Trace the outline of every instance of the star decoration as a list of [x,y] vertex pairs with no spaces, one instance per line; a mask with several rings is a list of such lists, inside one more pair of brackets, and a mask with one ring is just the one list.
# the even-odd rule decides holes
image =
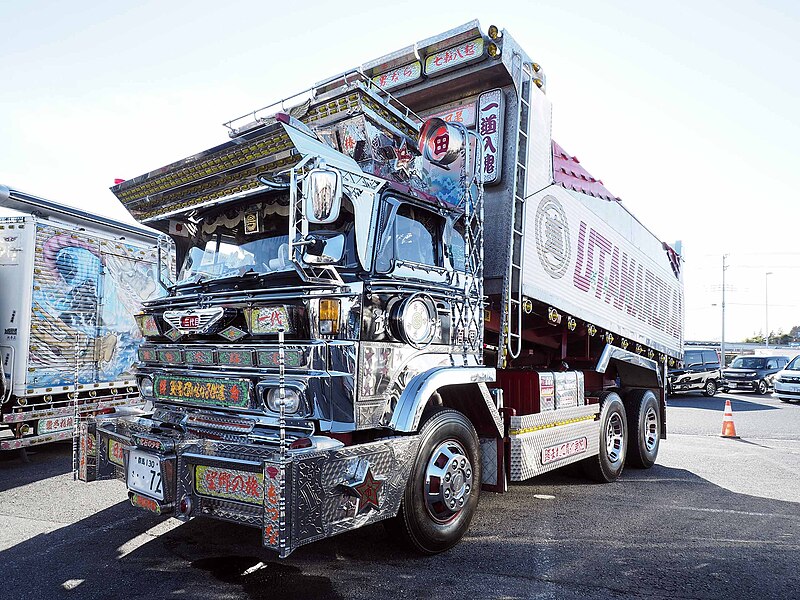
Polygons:
[[380,510],[379,493],[386,479],[376,479],[373,475],[370,467],[367,465],[366,469],[358,469],[361,473],[361,477],[341,484],[347,493],[354,497],[357,505],[355,512],[356,515],[371,509]]

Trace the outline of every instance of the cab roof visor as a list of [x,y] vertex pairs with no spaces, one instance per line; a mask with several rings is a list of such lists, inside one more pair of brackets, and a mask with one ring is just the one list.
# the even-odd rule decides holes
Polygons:
[[290,123],[281,121],[279,119],[292,143],[299,153],[305,157],[310,156],[316,156],[325,161],[328,166],[335,167],[353,173],[362,173],[361,168],[355,160],[337,151],[314,137],[310,129],[307,134],[303,129],[299,129]]

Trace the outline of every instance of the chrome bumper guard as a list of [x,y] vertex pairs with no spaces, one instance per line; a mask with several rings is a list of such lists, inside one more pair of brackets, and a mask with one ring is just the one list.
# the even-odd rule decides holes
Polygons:
[[279,445],[191,436],[165,428],[148,417],[111,418],[81,423],[77,477],[84,481],[114,478],[126,481],[131,451],[145,452],[158,461],[163,489],[163,499],[129,488],[129,499],[133,505],[184,520],[200,515],[256,527],[262,531],[262,544],[284,557],[300,546],[394,516],[398,511],[419,443],[419,435],[403,436],[350,446],[324,436],[311,436],[312,447],[286,451],[283,463]]

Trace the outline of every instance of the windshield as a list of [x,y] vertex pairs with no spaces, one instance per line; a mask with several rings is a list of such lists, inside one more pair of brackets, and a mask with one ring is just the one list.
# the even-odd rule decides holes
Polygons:
[[800,371],[800,355],[798,355],[784,368],[787,370],[795,370]]
[[289,256],[288,235],[278,235],[245,242],[238,245],[234,237],[224,235],[220,232],[207,240],[203,246],[194,246],[190,248],[184,260],[177,283],[195,282],[204,279],[212,279],[244,274],[248,272],[263,273],[275,272],[291,269],[292,265]]
[[738,357],[732,362],[731,367],[734,368],[757,369],[761,369],[765,368],[765,358],[745,357]]
[[[267,274],[295,270],[289,252],[288,221],[288,207],[285,203],[274,200],[270,202],[253,203],[209,216],[196,225],[190,224],[184,227],[189,239],[183,241],[185,254],[177,280],[178,285],[223,278],[241,276],[248,274]],[[325,225],[310,225],[309,234],[313,236],[325,232],[342,234],[344,247],[341,259],[337,264],[343,267],[349,267],[357,264],[353,231],[353,212],[351,202],[344,200],[340,217],[336,222]]]

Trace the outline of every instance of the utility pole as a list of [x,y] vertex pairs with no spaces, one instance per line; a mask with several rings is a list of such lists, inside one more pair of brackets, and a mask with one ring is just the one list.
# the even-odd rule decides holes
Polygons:
[[773,272],[766,272],[765,275],[765,338],[765,347],[768,348],[770,335],[768,324],[768,278]]
[[722,320],[721,325],[720,357],[721,361],[721,368],[725,368],[726,364],[725,355],[726,357],[725,338],[725,296],[726,292],[725,275],[727,268],[726,260],[728,256],[727,254],[723,254],[722,259],[722,289],[721,316]]

